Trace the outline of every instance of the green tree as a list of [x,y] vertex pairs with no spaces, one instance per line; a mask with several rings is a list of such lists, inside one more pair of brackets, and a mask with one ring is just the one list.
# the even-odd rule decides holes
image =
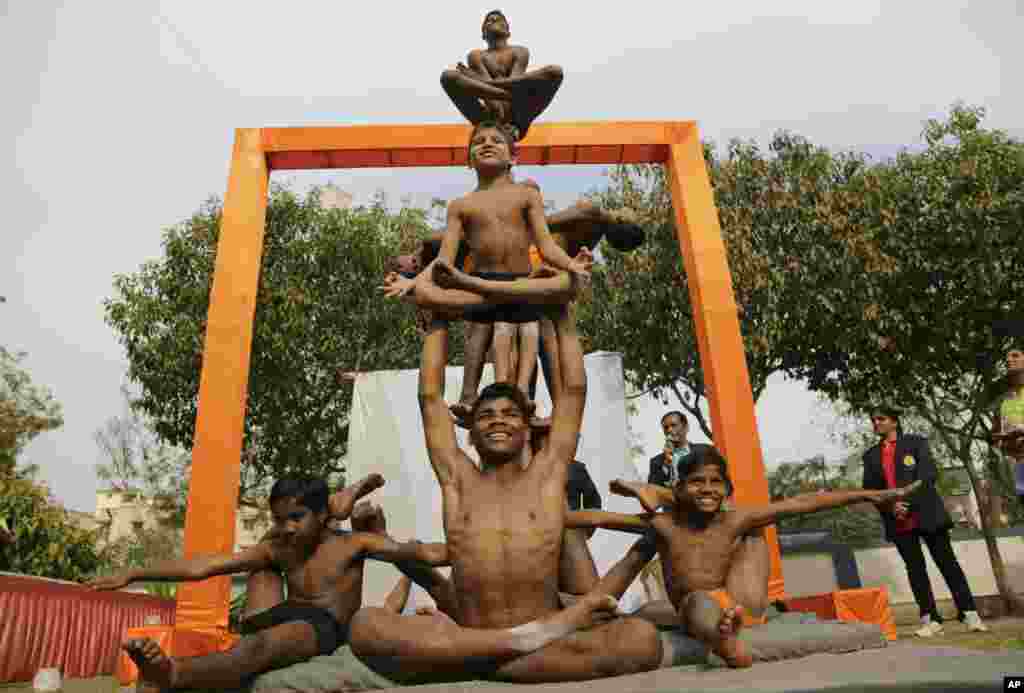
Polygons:
[[[785,131],[774,136],[767,153],[753,143],[733,141],[720,158],[712,144],[705,147],[705,156],[714,190],[731,271],[754,397],[759,398],[770,374],[792,367],[791,345],[800,339],[799,326],[812,318],[819,302],[842,303],[843,292],[857,272],[887,270],[887,262],[855,214],[856,201],[845,194],[845,186],[865,168],[865,157],[850,153],[833,153]],[[662,166],[637,166],[614,169],[607,189],[593,194],[604,206],[633,208],[649,235],[645,246],[631,253],[621,253],[602,245],[607,271],[595,275],[589,295],[580,310],[581,329],[592,348],[623,352],[629,383],[666,401],[671,394],[709,437],[714,437],[701,405],[706,396],[693,322],[693,311],[675,233],[670,196]],[[842,230],[833,229],[834,220],[843,220]]]
[[79,528],[68,516],[66,511],[51,500],[45,490],[27,476],[0,476],[0,518],[4,518],[13,535],[14,543],[5,547],[0,544],[0,571],[19,573],[64,580],[77,581],[92,575],[102,564],[102,558],[96,547],[97,533]]
[[[803,323],[802,343],[793,345],[795,366],[789,373],[807,378],[809,386],[863,414],[882,401],[895,402],[930,425],[933,444],[941,445],[964,467],[979,498],[983,491],[974,459],[989,457],[985,442],[990,432],[993,396],[998,389],[1000,359],[1012,342],[994,326],[1020,315],[1020,300],[1024,293],[1024,242],[1024,144],[1001,131],[983,127],[984,110],[956,105],[945,120],[928,120],[924,129],[924,150],[901,152],[894,160],[880,163],[848,187],[859,201],[858,215],[895,269],[888,273],[865,273],[854,281],[841,304],[820,305],[814,322]],[[1011,589],[986,510],[982,510],[982,528],[1001,595],[1016,612],[1024,611],[1024,606]]]
[[40,433],[60,427],[63,423],[61,406],[47,388],[33,383],[29,374],[19,365],[26,354],[12,352],[0,345],[0,476],[14,474],[17,457],[24,447]]
[[[415,367],[420,345],[411,308],[385,300],[377,290],[387,259],[429,232],[424,211],[410,208],[391,215],[381,200],[366,209],[324,209],[317,190],[303,197],[279,186],[270,192],[262,268],[256,308],[244,440],[242,496],[277,476],[297,472],[328,477],[343,472],[352,386],[341,377],[344,372]],[[129,378],[141,389],[135,407],[145,414],[157,436],[167,444],[189,450],[192,444],[205,325],[221,214],[220,202],[211,200],[186,222],[164,231],[164,257],[144,264],[136,273],[115,277],[116,295],[105,302],[106,319],[119,335],[129,360]]]

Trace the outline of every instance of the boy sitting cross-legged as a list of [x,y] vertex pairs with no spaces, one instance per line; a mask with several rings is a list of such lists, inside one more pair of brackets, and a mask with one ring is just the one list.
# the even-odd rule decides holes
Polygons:
[[[444,544],[398,543],[379,533],[342,531],[326,527],[327,519],[346,519],[358,499],[385,483],[376,473],[332,496],[321,479],[279,479],[270,490],[270,506],[275,526],[261,542],[238,553],[163,561],[149,568],[131,569],[89,581],[93,589],[116,589],[136,581],[198,581],[212,576],[250,572],[241,640],[227,652],[195,657],[168,657],[154,641],[145,638],[128,640],[123,647],[139,669],[141,681],[163,688],[236,688],[253,675],[330,653],[348,641],[349,620],[362,604],[362,560],[367,557],[390,562],[420,561],[431,566],[448,564]],[[285,579],[289,598],[283,598]]]
[[[714,448],[699,451],[680,464],[679,480],[673,489],[637,482],[613,481],[611,492],[637,498],[648,512],[642,516],[596,511],[569,512],[566,527],[597,527],[639,533],[653,530],[663,563],[666,590],[678,616],[680,626],[693,637],[704,642],[732,667],[751,666],[752,658],[737,637],[739,630],[750,622],[744,620],[744,610],[724,588],[730,568],[744,536],[785,516],[810,513],[860,502],[885,503],[902,499],[918,489],[920,482],[896,489],[809,493],[796,496],[758,508],[742,508],[726,511],[721,507],[733,490],[724,459]],[[661,506],[671,506],[668,512],[657,512]]]

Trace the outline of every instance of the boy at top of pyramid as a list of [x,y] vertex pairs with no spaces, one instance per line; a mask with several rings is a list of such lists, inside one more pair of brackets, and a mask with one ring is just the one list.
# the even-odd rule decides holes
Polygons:
[[[438,258],[413,280],[391,272],[385,279],[385,293],[391,297],[410,297],[417,305],[447,315],[481,323],[530,323],[539,321],[544,303],[565,303],[574,296],[576,281],[588,279],[593,256],[585,248],[573,259],[553,239],[546,221],[542,195],[537,187],[514,182],[510,174],[517,152],[514,138],[504,125],[485,120],[474,127],[470,136],[468,160],[477,175],[478,183],[476,189],[449,204],[446,228]],[[464,240],[475,272],[467,275],[454,267],[459,244]],[[531,278],[530,245],[535,245],[546,267]],[[471,408],[473,402],[459,402],[462,407]]]

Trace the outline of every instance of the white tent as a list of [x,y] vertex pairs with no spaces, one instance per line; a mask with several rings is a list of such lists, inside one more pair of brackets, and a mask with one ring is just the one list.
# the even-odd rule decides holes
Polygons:
[[[427,457],[417,396],[418,370],[366,372],[356,376],[351,414],[347,474],[351,481],[373,472],[381,473],[388,483],[371,496],[386,511],[389,534],[399,540],[443,541],[441,493]],[[637,474],[627,460],[627,427],[621,354],[600,351],[584,357],[588,380],[588,396],[577,459],[585,463],[603,498],[605,509],[624,512],[642,512],[638,503],[607,493],[609,481],[617,477],[637,479]],[[589,542],[601,575],[622,556],[636,537],[609,531],[598,531]],[[391,566],[369,560],[365,572],[364,605],[381,605],[400,574]],[[455,402],[461,389],[462,368],[449,367],[446,371],[446,399]],[[550,400],[541,380],[537,400],[540,413],[550,412]],[[408,608],[432,603],[426,593],[416,587]],[[624,608],[639,601],[641,591],[636,582],[623,601]],[[467,443],[467,432],[457,428],[460,444],[471,456],[475,453]],[[481,387],[493,381],[490,365],[484,371]]]

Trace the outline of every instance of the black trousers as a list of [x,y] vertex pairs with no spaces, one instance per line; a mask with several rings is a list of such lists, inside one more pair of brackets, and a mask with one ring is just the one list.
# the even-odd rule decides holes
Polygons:
[[975,602],[964,573],[953,551],[948,530],[929,532],[914,530],[912,534],[898,535],[893,540],[906,566],[910,584],[922,617],[928,614],[935,623],[943,621],[938,613],[922,549],[922,540],[927,546],[930,554],[943,576],[959,612],[958,617],[962,619],[964,612],[976,610]]

